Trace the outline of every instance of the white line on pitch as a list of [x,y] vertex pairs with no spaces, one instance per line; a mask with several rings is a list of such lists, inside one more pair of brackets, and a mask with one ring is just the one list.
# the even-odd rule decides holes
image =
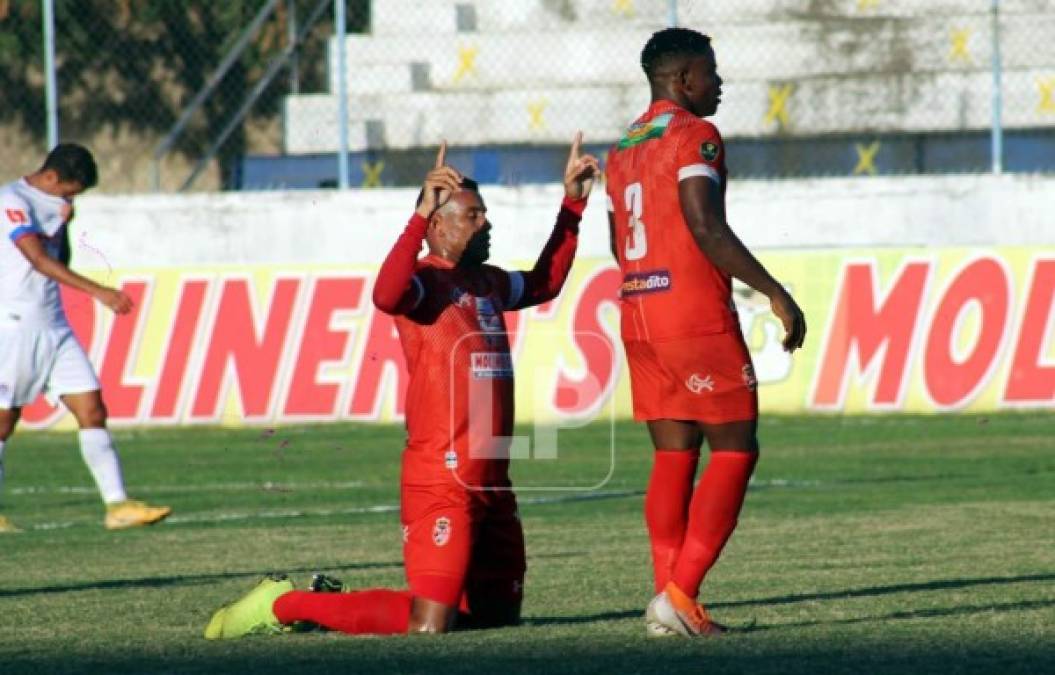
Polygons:
[[[332,482],[310,482],[304,483],[290,482],[265,481],[261,482],[243,482],[200,484],[141,486],[132,486],[132,491],[138,494],[153,494],[170,493],[174,494],[193,493],[253,491],[278,492],[305,490],[344,490],[364,487],[364,483],[360,481]],[[15,495],[34,494],[97,494],[97,489],[93,486],[25,486],[5,490],[9,494]]]
[[[288,519],[311,517],[328,517],[399,512],[399,504],[383,504],[360,507],[351,507],[342,509],[288,510],[274,510],[245,513],[207,513],[183,516],[177,515],[169,517],[166,522],[173,524],[187,524],[233,522],[253,520]],[[624,490],[622,491],[601,491],[544,497],[533,497],[517,498],[520,505],[540,505],[623,498],[644,495],[643,490]],[[800,481],[781,479],[750,482],[752,487],[810,487],[821,485],[821,481]],[[31,526],[32,530],[51,530],[67,528],[87,524],[87,522],[61,522],[43,523]],[[298,484],[303,487],[308,484]]]

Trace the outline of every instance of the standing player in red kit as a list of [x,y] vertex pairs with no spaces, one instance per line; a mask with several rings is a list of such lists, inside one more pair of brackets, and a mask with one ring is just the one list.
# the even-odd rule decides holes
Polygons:
[[[255,632],[274,632],[294,623],[307,622],[343,632],[359,634],[442,633],[457,627],[491,627],[515,625],[519,620],[526,566],[523,534],[508,473],[510,444],[513,428],[513,370],[503,313],[547,302],[560,292],[576,253],[579,222],[599,166],[596,157],[580,155],[581,133],[573,142],[564,177],[565,195],[552,233],[532,271],[509,272],[487,264],[491,226],[477,184],[445,164],[445,145],[440,148],[434,169],[427,174],[417,209],[379,271],[373,297],[378,310],[394,315],[410,375],[406,401],[408,440],[402,461],[401,508],[407,590],[379,589],[339,593],[295,591],[287,577],[267,578],[239,601],[218,611],[206,629],[206,638],[236,637]],[[423,240],[430,254],[417,259]]]
[[[722,84],[708,36],[692,30],[673,28],[654,33],[640,57],[651,88],[652,102],[609,153],[606,167],[611,246],[623,274],[621,293],[621,331],[629,365],[635,420],[647,422],[656,455],[645,499],[645,515],[651,541],[656,595],[645,616],[649,635],[710,635],[724,632],[696,600],[703,579],[734,530],[752,472],[758,457],[756,379],[731,298],[731,278],[736,277],[768,297],[787,334],[783,346],[789,352],[802,346],[806,330],[803,314],[786,290],[762,266],[727,225],[725,214],[726,170],[724,145],[716,126],[700,118],[716,113]],[[712,455],[694,491],[693,486],[703,439],[707,440]]]

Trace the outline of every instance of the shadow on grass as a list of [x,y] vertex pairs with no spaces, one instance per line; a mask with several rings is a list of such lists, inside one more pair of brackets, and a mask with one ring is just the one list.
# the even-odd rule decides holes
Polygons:
[[1010,603],[995,603],[983,605],[965,605],[952,607],[905,610],[882,615],[830,620],[795,622],[774,625],[754,626],[744,629],[744,632],[755,632],[815,626],[851,625],[872,622],[949,617],[991,612],[997,613],[1046,609],[1055,607],[1055,600],[1039,600],[1037,601],[1022,601]]
[[233,571],[208,574],[196,574],[150,577],[127,579],[97,580],[79,583],[17,589],[0,589],[0,598],[96,590],[105,590],[139,588],[162,588],[174,586],[195,585],[205,584],[220,580],[247,577],[261,577],[266,574],[278,571],[290,573],[310,573],[322,571],[344,571],[401,568],[402,561],[395,562],[377,562],[359,563],[335,566],[329,565],[323,570],[319,567],[274,570]]
[[523,640],[506,635],[496,641],[454,640],[449,637],[399,637],[369,640],[345,639],[321,640],[272,639],[213,645],[199,642],[196,648],[170,648],[160,655],[156,647],[121,653],[78,653],[69,651],[18,655],[5,661],[5,675],[62,675],[66,673],[120,675],[250,673],[254,675],[345,672],[366,673],[433,673],[477,675],[497,671],[504,675],[582,673],[649,673],[678,671],[760,675],[915,675],[919,673],[954,673],[958,675],[1032,675],[1045,671],[1052,655],[1051,646],[1039,645],[1018,648],[997,643],[948,646],[944,645],[862,644],[851,641],[839,645],[770,643],[756,636],[752,650],[737,649],[734,641],[682,640],[615,639],[601,635],[567,644],[543,639]]
[[[374,562],[281,569],[276,569],[164,576],[126,579],[98,580],[72,584],[59,584],[41,587],[10,589],[0,589],[0,598],[96,590],[108,590],[138,588],[160,588],[178,586],[200,585],[222,580],[246,577],[260,577],[271,572],[299,573],[332,572],[403,568],[402,560],[394,562]],[[584,552],[570,551],[532,555],[529,559],[555,559],[582,556]]]
[[709,603],[707,608],[723,608],[768,605],[778,605],[821,600],[833,600],[890,595],[900,593],[907,593],[957,589],[979,586],[1055,581],[1055,573],[1028,575],[935,580],[926,582],[891,585],[817,593],[799,594],[757,599]]
[[[708,603],[708,609],[791,604],[801,602],[819,601],[881,596],[893,594],[956,589],[978,586],[1055,581],[1055,573],[1012,576],[938,580],[926,582],[843,590],[820,593],[800,594],[735,601]],[[785,624],[789,626],[848,623],[903,618],[923,618],[929,616],[941,616],[988,611],[1007,611],[1042,608],[1055,605],[1055,601],[1039,601],[1035,603],[1012,603],[1000,605],[901,612],[883,617],[863,618],[849,620]],[[528,617],[522,622],[526,625],[572,625],[644,617],[644,607],[631,609],[606,612],[589,615],[561,617]],[[753,631],[776,628],[781,626],[753,627]]]

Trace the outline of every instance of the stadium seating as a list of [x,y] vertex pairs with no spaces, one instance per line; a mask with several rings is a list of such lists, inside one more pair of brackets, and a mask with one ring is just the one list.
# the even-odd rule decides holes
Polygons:
[[[521,0],[515,3],[490,0],[387,0],[373,3],[371,33],[346,37],[351,150],[406,149],[433,145],[443,136],[456,145],[563,143],[574,129],[583,128],[588,138],[609,141],[643,108],[646,98],[637,61],[640,45],[666,21],[667,0]],[[921,5],[910,0],[885,0],[864,12],[857,1],[813,3],[802,0],[751,0],[734,2],[681,1],[677,7],[681,24],[700,28],[714,37],[720,70],[727,83],[718,122],[728,137],[802,136],[867,132],[984,130],[990,124],[989,19],[977,0],[947,0]],[[1004,3],[1005,122],[1009,128],[1055,126],[1055,115],[1038,105],[1037,82],[1053,74],[1055,41],[1025,39],[1027,35],[1055,35],[1055,16],[1027,0],[1010,0]],[[290,96],[285,105],[285,151],[294,154],[336,151],[337,43],[330,41],[330,93]]]

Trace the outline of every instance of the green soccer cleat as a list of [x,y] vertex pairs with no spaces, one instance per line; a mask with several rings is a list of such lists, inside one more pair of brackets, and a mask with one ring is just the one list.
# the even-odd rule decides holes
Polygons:
[[272,606],[276,599],[294,589],[292,581],[285,575],[268,575],[243,597],[231,604],[221,608],[214,614],[205,630],[205,639],[230,639],[257,634],[275,634],[284,632],[284,628],[273,613]]
[[225,606],[216,611],[212,616],[204,631],[204,635],[205,639],[210,640],[220,639],[222,636],[223,621],[226,615],[227,607]]

